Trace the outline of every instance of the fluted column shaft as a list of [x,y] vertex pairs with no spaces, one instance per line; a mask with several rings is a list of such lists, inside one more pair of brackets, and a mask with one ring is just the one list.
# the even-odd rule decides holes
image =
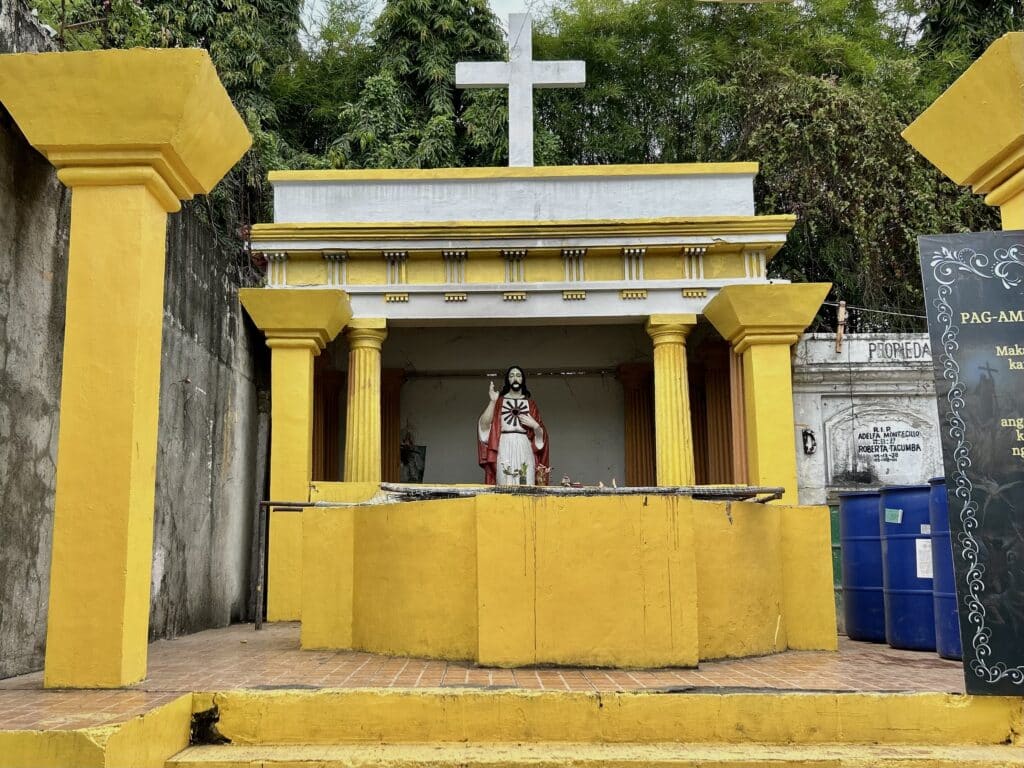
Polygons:
[[401,446],[400,403],[400,394],[405,375],[403,369],[385,369],[382,373],[382,423],[381,427],[382,441],[382,459],[381,464],[382,480],[386,482],[399,482],[401,467],[400,450]]
[[733,483],[731,407],[731,394],[728,369],[722,360],[715,358],[708,363],[705,372],[705,396],[707,429],[708,483],[713,484]]
[[625,419],[625,454],[626,486],[649,486],[655,484],[655,443],[651,387],[652,369],[648,363],[622,364],[618,370],[618,377],[623,386]]
[[688,334],[696,323],[696,315],[655,315],[647,322],[647,331],[653,341],[656,463],[656,477],[658,486],[694,485],[695,481],[694,455],[685,341]]
[[383,319],[353,320],[345,331],[350,345],[348,380],[348,401],[346,427],[345,471],[344,478],[346,482],[381,482],[381,347],[387,336],[386,323]]

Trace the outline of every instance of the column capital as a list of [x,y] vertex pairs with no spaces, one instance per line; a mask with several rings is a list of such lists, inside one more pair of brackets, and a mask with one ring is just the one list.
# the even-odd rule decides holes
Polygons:
[[388,335],[386,319],[381,318],[361,318],[350,321],[345,328],[345,334],[349,342],[350,349],[375,349],[379,351]]
[[141,186],[149,190],[169,213],[180,209],[180,201],[209,192],[251,146],[251,137],[221,83],[207,52],[199,49],[130,49],[68,53],[17,54],[0,57],[0,92],[5,106],[30,142],[60,171],[58,178],[68,186]]
[[735,352],[740,353],[755,345],[773,344],[792,346],[812,321],[831,287],[831,283],[734,285],[723,287],[705,308],[704,314],[720,334],[732,345]]
[[[985,203],[1002,208],[1004,229],[1024,227],[1024,174],[1020,173],[1024,132],[1024,101],[1021,96],[1024,79],[1019,63],[1024,55],[1024,32],[1011,32],[996,40],[943,94],[903,131],[902,137],[956,184],[970,185],[975,193],[986,195]],[[963,141],[963,136],[970,136],[970,141]]]
[[654,346],[667,343],[684,344],[686,338],[697,322],[697,314],[688,313],[684,314],[663,314],[651,315],[645,325],[645,329],[653,342]]
[[239,290],[239,299],[258,328],[263,331],[271,348],[298,347],[305,346],[317,353],[334,339],[351,316],[351,309],[348,296],[343,290],[331,289],[244,288]]

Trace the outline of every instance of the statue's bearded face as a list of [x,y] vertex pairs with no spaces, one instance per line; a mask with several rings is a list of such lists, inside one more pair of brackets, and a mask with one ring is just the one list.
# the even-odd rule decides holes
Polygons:
[[519,369],[514,367],[509,370],[507,378],[510,390],[514,392],[519,393],[522,389],[524,378],[523,372]]

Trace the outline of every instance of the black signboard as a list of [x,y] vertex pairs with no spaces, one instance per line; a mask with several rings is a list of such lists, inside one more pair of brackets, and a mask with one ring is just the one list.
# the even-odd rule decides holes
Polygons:
[[921,237],[919,242],[940,419],[967,693],[1024,695],[1024,232],[985,232],[969,234]]

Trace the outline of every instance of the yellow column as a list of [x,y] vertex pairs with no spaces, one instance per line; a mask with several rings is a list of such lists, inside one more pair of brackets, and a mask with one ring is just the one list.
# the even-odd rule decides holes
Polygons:
[[695,481],[694,457],[685,340],[690,331],[696,323],[696,314],[651,315],[646,327],[653,342],[656,464],[656,477],[658,486],[694,485]]
[[[265,333],[271,352],[271,433],[270,496],[273,501],[304,502],[309,500],[309,486],[312,478],[313,402],[313,359],[338,333],[352,315],[347,294],[337,289],[310,290],[300,289],[241,289],[239,298],[256,325]],[[301,611],[302,543],[301,514],[271,510],[269,522],[267,597],[267,617],[269,621],[299,620]]]
[[792,391],[790,348],[813,319],[830,288],[830,284],[765,284],[761,285],[734,285],[723,288],[705,308],[705,316],[742,357],[745,425],[746,431],[748,483],[759,486],[780,486],[785,488],[784,502],[797,503],[796,443]]
[[1024,32],[1011,32],[998,39],[929,107],[902,134],[920,153],[957,184],[972,186],[973,192],[985,195],[985,204],[1000,207],[1003,230],[1024,229],[1024,172],[1021,168],[1022,146],[1024,139],[1024,73],[1018,63],[1024,58]]
[[387,335],[386,321],[382,319],[359,319],[349,324],[346,333],[350,347],[348,381],[348,401],[346,425],[346,445],[344,461],[344,478],[346,482],[381,482],[381,347]]
[[206,52],[133,50],[64,54],[27,54],[0,57],[0,98],[29,141],[58,169],[58,178],[72,190],[66,320],[44,684],[48,687],[121,687],[146,677],[167,212],[180,210],[180,201],[209,191],[249,147],[250,137],[221,85]]

